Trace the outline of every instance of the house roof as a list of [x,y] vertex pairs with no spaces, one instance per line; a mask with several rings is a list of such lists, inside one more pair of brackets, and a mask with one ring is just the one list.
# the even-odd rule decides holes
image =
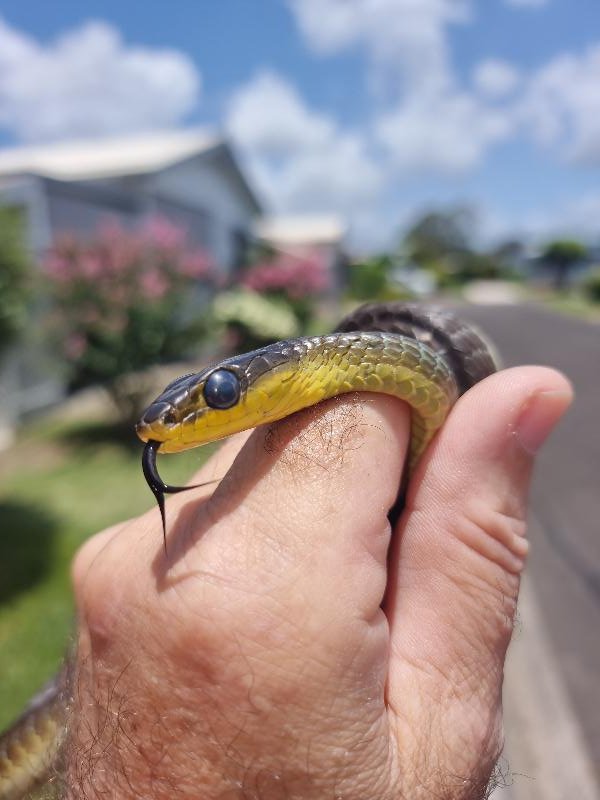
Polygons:
[[176,163],[224,145],[224,140],[215,134],[202,130],[191,130],[92,140],[63,142],[38,146],[0,149],[0,176],[28,173],[66,181],[89,180],[125,175],[140,174],[161,170]]
[[296,216],[281,216],[263,217],[256,221],[255,226],[256,235],[261,239],[276,244],[292,246],[299,245],[338,244],[344,237],[346,233],[346,227],[339,217],[332,215],[313,216],[307,215],[300,215]]

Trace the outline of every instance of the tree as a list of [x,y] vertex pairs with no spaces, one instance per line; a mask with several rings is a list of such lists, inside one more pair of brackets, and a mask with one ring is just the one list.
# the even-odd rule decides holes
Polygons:
[[475,226],[475,214],[471,209],[460,207],[444,210],[435,210],[428,212],[418,219],[405,235],[401,247],[403,258],[426,269],[434,275],[438,285],[442,288],[461,284],[473,277],[471,260],[477,256],[472,246],[472,233]]
[[199,342],[206,329],[199,316],[197,288],[211,279],[212,265],[205,252],[189,246],[185,230],[158,216],[148,221],[139,231],[127,231],[114,222],[103,226],[91,240],[81,241],[71,236],[63,236],[56,241],[44,263],[52,300],[51,329],[69,365],[71,384],[74,389],[96,383],[105,386],[126,421],[135,420],[148,388],[140,375],[143,370],[158,363],[181,358]]
[[25,324],[30,290],[30,264],[23,241],[23,219],[19,209],[0,206],[0,353],[6,349],[15,339]]
[[503,266],[513,269],[522,262],[526,255],[526,246],[522,240],[515,238],[509,238],[500,243],[493,249],[492,254]]
[[553,241],[547,244],[542,253],[541,257],[542,261],[551,267],[554,271],[554,286],[556,290],[564,289],[568,283],[569,273],[575,265],[583,261],[587,253],[585,246],[577,240],[565,239]]
[[390,283],[390,273],[393,266],[392,258],[388,254],[383,254],[351,263],[348,268],[349,280],[348,295],[354,299],[363,300],[369,300],[384,299]]
[[583,283],[583,290],[588,299],[595,303],[600,303],[600,265],[592,270],[586,277]]
[[465,208],[458,208],[445,211],[434,210],[426,213],[414,223],[404,236],[403,248],[407,256],[418,264],[425,266],[432,262],[445,258],[449,255],[459,254],[471,251],[471,231],[475,223],[473,211]]

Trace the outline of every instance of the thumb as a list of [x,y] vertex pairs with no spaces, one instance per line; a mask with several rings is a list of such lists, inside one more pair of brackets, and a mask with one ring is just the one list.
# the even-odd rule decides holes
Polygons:
[[[551,369],[536,367],[510,369],[489,377],[461,398],[415,474],[391,554],[389,587],[386,610],[390,621],[391,651],[388,700],[402,746],[409,741],[434,757],[437,773],[446,764],[452,776],[472,774],[473,768],[484,763],[493,764],[501,746],[501,688],[504,659],[513,626],[520,576],[529,545],[525,539],[527,500],[534,455],[572,400],[572,390],[564,377]],[[429,725],[413,725],[427,707],[430,711]],[[421,734],[427,741],[415,742]]]

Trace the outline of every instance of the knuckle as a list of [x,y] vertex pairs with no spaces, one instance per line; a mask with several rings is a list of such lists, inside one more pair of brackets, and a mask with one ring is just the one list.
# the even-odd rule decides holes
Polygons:
[[494,569],[490,570],[496,581],[498,574],[503,573],[518,575],[522,570],[527,549],[526,534],[526,523],[521,515],[512,514],[484,500],[474,498],[462,504],[461,508],[449,514],[450,531],[453,537]]
[[526,543],[524,539],[525,523],[523,519],[496,508],[476,499],[469,502],[462,502],[460,509],[447,512],[443,528],[450,534],[445,543],[446,575],[455,584],[474,611],[469,617],[468,629],[478,642],[489,648],[491,654],[502,652],[509,640],[514,626],[521,572],[524,566]]

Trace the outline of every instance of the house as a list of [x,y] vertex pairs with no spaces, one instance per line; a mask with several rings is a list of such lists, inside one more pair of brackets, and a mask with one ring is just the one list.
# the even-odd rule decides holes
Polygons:
[[0,203],[21,207],[26,215],[28,242],[34,253],[44,252],[57,233],[67,230],[82,234],[90,233],[107,217],[119,220],[124,226],[133,225],[148,215],[161,214],[185,226],[194,242],[205,247],[224,270],[233,268],[261,208],[258,201],[237,164],[229,146],[222,138],[200,130],[193,130],[150,135],[0,150]]
[[[36,257],[44,253],[58,232],[69,231],[84,235],[89,234],[106,218],[116,219],[124,226],[133,226],[149,215],[160,214],[186,227],[193,243],[205,247],[224,274],[235,270],[253,233],[253,224],[261,210],[259,202],[241,171],[229,146],[224,139],[201,129],[95,141],[75,142],[0,150],[0,204],[22,209],[28,246]],[[64,395],[64,385],[55,362],[42,345],[30,346],[9,354],[0,377],[0,441],[8,439],[15,424],[24,414],[52,404]]]

